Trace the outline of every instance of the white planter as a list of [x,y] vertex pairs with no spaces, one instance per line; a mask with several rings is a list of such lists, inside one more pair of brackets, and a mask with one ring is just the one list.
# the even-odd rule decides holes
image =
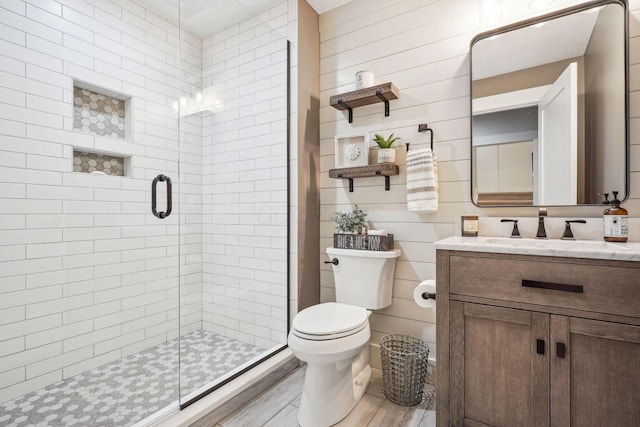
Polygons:
[[395,161],[395,149],[391,148],[388,148],[384,149],[379,149],[378,154],[378,163],[394,163]]

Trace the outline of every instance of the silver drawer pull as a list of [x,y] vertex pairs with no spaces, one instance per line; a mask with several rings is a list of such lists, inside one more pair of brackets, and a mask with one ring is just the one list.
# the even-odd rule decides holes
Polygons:
[[576,285],[562,284],[546,282],[534,281],[530,280],[522,279],[522,286],[525,287],[535,288],[542,289],[555,290],[567,292],[579,293],[583,293],[583,285]]

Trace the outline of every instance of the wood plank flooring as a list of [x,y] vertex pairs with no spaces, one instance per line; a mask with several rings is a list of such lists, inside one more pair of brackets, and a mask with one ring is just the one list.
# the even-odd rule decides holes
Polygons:
[[[371,381],[364,397],[347,417],[335,426],[347,427],[435,427],[435,394],[433,385],[426,384],[423,401],[416,406],[408,407],[397,405],[384,398],[382,382],[382,372],[373,368]],[[220,421],[215,427],[298,427],[297,414],[305,371],[305,367],[300,367],[252,401]]]

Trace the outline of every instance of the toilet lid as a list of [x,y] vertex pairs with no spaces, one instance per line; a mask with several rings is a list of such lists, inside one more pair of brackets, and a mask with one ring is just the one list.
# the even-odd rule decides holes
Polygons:
[[309,336],[322,337],[339,335],[340,336],[345,336],[354,331],[363,329],[368,321],[368,312],[365,308],[343,304],[331,302],[320,304],[306,308],[297,314],[293,320],[293,330],[302,333],[298,336]]

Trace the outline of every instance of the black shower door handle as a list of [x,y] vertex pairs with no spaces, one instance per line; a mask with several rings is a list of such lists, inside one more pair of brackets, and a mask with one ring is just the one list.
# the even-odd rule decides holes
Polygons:
[[[162,219],[167,217],[171,214],[172,208],[172,183],[171,179],[167,176],[161,174],[153,179],[152,184],[152,198],[151,205],[152,213],[158,218]],[[158,212],[156,208],[156,191],[158,181],[162,182],[166,181],[167,191],[167,210],[164,212]]]

